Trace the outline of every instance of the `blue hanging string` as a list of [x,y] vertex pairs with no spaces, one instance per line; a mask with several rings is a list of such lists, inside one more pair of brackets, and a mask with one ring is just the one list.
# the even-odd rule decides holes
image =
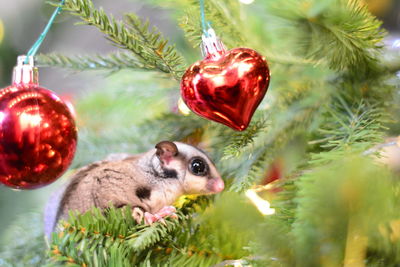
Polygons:
[[65,0],[62,0],[59,6],[56,8],[47,24],[43,31],[37,40],[30,49],[27,54],[25,59],[24,64],[28,64],[30,55],[31,56],[35,56],[40,46],[44,40],[51,27],[54,22],[55,19],[59,13],[60,13],[65,2]]
[[209,25],[208,21],[206,25],[205,14],[204,0],[200,0],[200,4],[201,20],[202,30],[206,37],[207,35],[208,37],[207,26],[206,26],[207,24],[209,28],[210,27],[210,23]]

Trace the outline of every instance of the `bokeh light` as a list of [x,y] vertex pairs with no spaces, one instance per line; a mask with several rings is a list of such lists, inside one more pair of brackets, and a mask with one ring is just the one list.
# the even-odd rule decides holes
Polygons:
[[246,4],[250,4],[254,2],[254,0],[239,0],[241,3]]
[[370,12],[376,15],[384,15],[389,9],[394,1],[392,0],[364,0],[361,2],[363,2],[368,5],[368,10],[369,8]]
[[2,41],[4,36],[4,26],[2,21],[0,18],[0,45]]

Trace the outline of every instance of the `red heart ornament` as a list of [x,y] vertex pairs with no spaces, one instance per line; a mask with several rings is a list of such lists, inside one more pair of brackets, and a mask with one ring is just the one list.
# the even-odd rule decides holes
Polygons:
[[248,126],[251,120],[253,114],[267,91],[270,79],[269,69],[267,63],[263,57],[254,50],[247,48],[235,48],[227,52],[216,58],[212,58],[208,57],[195,63],[188,68],[183,76],[181,83],[181,95],[187,106],[195,113],[203,117],[226,125],[236,130],[241,131],[245,130]]

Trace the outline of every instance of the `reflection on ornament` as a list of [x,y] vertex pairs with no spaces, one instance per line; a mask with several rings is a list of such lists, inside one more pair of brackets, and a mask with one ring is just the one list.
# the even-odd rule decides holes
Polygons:
[[72,102],[72,96],[68,95],[60,95],[60,97],[61,99],[68,108],[74,119],[78,118],[77,117],[76,111]]
[[5,113],[0,111],[0,124],[3,122],[6,116],[6,114]]
[[246,197],[253,203],[260,212],[261,214],[266,215],[271,215],[275,213],[275,209],[271,208],[270,207],[270,203],[266,200],[262,199],[254,190],[250,189],[245,192]]
[[21,128],[31,128],[39,126],[42,120],[41,116],[38,114],[31,114],[24,112],[23,113],[19,115],[19,123],[21,126]]
[[186,116],[190,115],[191,111],[186,105],[181,97],[180,97],[178,101],[178,109],[181,114],[185,116]]

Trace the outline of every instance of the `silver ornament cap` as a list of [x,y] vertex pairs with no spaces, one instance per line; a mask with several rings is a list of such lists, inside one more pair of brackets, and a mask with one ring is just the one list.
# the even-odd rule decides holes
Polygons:
[[202,35],[201,51],[203,56],[203,57],[211,59],[217,59],[219,58],[225,53],[226,49],[224,45],[220,39],[217,36],[214,30],[210,27],[207,31],[207,33]]
[[17,57],[17,64],[14,68],[13,72],[12,83],[13,85],[28,84],[37,84],[39,83],[39,79],[38,68],[34,66],[34,57],[29,55],[28,62],[29,63],[25,63],[27,56],[23,55]]

